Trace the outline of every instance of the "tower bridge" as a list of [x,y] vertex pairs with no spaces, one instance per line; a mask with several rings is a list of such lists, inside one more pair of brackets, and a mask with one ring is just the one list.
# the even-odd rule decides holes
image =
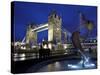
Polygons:
[[[56,12],[54,12],[48,16],[48,23],[37,25],[39,26],[33,25],[29,25],[29,27],[27,29],[26,35],[23,39],[22,42],[24,42],[28,44],[30,44],[30,43],[35,46],[36,44],[37,46],[37,37],[38,39],[37,34],[39,32],[41,32],[45,30],[48,30],[48,42],[50,42],[54,44],[62,44],[62,43],[66,44],[67,42],[67,36],[71,35],[72,34],[65,29],[64,28],[62,25],[62,19],[59,15],[58,16]],[[62,37],[63,34],[65,36]],[[62,40],[63,37],[63,41]]]

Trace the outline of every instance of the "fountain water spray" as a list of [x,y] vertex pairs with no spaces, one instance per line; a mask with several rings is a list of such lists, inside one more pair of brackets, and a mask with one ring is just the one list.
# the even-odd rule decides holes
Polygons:
[[[90,66],[90,68],[95,66],[94,62],[93,64],[92,61],[91,62],[90,57],[86,55],[80,50],[79,51],[83,58],[80,62],[81,63],[81,65],[82,63],[85,68],[89,68]],[[88,53],[88,55],[89,55],[89,54]]]
[[91,60],[89,56],[88,55],[90,54],[86,54],[84,53],[80,50],[78,50],[79,52],[82,56],[81,62],[80,60],[77,64],[68,64],[68,68],[71,69],[77,69],[90,68],[94,68],[96,66]]

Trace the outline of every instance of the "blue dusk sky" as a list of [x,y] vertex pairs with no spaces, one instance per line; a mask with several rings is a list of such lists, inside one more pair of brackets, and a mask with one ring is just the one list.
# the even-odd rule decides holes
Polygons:
[[[47,23],[48,21],[48,15],[54,10],[56,11],[58,15],[62,18],[62,26],[67,30],[72,33],[73,32],[77,30],[79,28],[80,22],[79,12],[81,12],[85,15],[86,19],[93,21],[94,25],[94,27],[92,31],[91,32],[90,37],[96,37],[97,35],[97,7],[95,6],[83,6],[77,5],[57,4],[40,3],[28,2],[16,2],[15,0],[14,5],[14,25],[13,23],[14,27],[15,31],[14,30],[15,36],[15,40],[22,40],[26,34],[26,31],[28,24],[32,23],[39,24]],[[38,33],[39,39],[40,40],[44,38],[48,39],[47,38],[47,36],[48,32],[43,31],[43,32]],[[88,30],[83,28],[81,32],[83,32],[81,33],[88,32],[86,31]],[[47,35],[44,35],[45,34]]]

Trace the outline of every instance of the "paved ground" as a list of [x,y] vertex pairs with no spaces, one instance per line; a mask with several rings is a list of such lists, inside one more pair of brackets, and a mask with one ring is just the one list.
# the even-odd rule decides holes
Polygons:
[[97,60],[98,59],[94,59],[94,58],[88,61],[90,62],[85,64],[87,64],[87,65],[83,67],[83,62],[81,61],[82,59],[78,56],[76,56],[72,55],[74,56],[70,56],[64,55],[66,56],[58,56],[49,58],[39,59],[30,60],[20,61],[12,62],[13,66],[12,67],[12,72],[15,73],[27,73],[42,72],[47,72],[58,71],[62,71],[75,70],[90,69],[96,69],[97,67],[97,62],[96,64]]
[[35,66],[30,67],[27,71],[28,72],[45,72],[58,71],[63,71],[72,70],[76,70],[89,69],[95,69],[96,67],[96,61],[94,60],[89,61],[89,62],[84,64],[84,67],[83,65],[83,61],[78,59],[74,59],[76,60],[73,59],[71,60],[63,60],[59,61],[49,62],[48,61],[40,63]]

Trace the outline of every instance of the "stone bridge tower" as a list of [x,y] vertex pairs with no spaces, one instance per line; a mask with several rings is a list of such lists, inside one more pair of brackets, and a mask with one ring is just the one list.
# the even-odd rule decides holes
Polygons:
[[52,42],[56,44],[60,43],[61,45],[61,26],[62,20],[60,16],[59,17],[55,11],[53,11],[48,17],[48,41]]
[[29,25],[27,29],[26,36],[26,45],[27,43],[30,47],[34,45],[35,47],[37,44],[37,32],[33,31],[32,31],[35,27],[35,25]]

